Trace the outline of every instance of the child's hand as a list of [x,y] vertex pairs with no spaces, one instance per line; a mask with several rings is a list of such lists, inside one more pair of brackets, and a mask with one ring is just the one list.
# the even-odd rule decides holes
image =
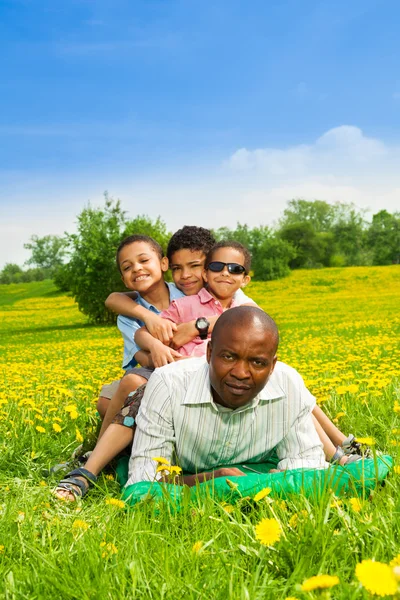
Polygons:
[[183,358],[180,353],[173,349],[161,343],[154,345],[150,352],[152,361],[155,368],[163,366],[173,362],[178,359]]
[[148,315],[144,321],[147,329],[152,336],[160,341],[165,344],[169,344],[173,337],[174,333],[177,329],[177,325],[168,319],[164,319],[148,310]]
[[195,321],[189,321],[191,322],[182,323],[177,326],[177,330],[174,334],[172,340],[171,346],[176,349],[179,348],[192,340],[199,335],[199,333],[195,326]]

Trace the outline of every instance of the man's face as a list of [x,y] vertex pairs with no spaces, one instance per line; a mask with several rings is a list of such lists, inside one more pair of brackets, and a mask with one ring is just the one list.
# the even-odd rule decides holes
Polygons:
[[262,390],[274,368],[276,361],[276,344],[273,336],[255,324],[249,325],[244,326],[238,325],[219,332],[213,343],[209,342],[207,350],[207,359],[210,367],[209,374],[213,397],[215,402],[227,408],[236,409],[247,404]]
[[170,267],[175,285],[187,296],[197,294],[204,285],[203,274],[204,265],[206,256],[204,252],[200,250],[180,249],[172,254],[170,263]]

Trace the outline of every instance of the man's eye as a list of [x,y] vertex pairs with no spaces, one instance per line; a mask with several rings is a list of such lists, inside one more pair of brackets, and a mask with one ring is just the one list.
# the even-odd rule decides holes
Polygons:
[[266,365],[265,361],[257,359],[255,359],[252,361],[255,366],[261,368],[265,367]]
[[173,266],[171,269],[172,272],[177,272],[175,271],[181,270],[181,267],[177,266]]
[[147,263],[149,259],[143,259],[139,262],[142,264]]
[[129,270],[130,270],[131,266],[127,266],[123,268],[124,273],[125,272]]
[[224,360],[228,360],[229,361],[233,359],[232,355],[226,354],[222,354],[221,356]]

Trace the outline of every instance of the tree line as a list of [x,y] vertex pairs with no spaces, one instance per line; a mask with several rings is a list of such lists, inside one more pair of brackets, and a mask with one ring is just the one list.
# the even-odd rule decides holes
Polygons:
[[[265,226],[251,227],[237,223],[235,230],[224,227],[213,230],[216,240],[233,239],[247,246],[252,254],[252,275],[254,280],[265,281],[287,276],[292,269],[309,268],[400,264],[400,212],[390,213],[386,210],[382,210],[372,216],[371,222],[366,220],[364,211],[360,211],[352,204],[337,202],[333,204],[320,200],[293,199],[289,202],[277,224],[272,227]],[[153,220],[144,214],[130,220],[119,203],[106,194],[104,208],[85,207],[77,218],[77,233],[60,236],[49,235],[42,237],[34,236],[23,246],[32,252],[26,264],[30,268],[24,269],[13,263],[6,264],[0,274],[0,283],[16,283],[52,278],[61,290],[71,292],[81,309],[92,321],[101,322],[114,321],[114,316],[104,309],[104,301],[110,291],[122,290],[123,286],[115,262],[115,251],[122,238],[133,233],[149,235],[158,241],[165,250],[171,234],[161,217]]]

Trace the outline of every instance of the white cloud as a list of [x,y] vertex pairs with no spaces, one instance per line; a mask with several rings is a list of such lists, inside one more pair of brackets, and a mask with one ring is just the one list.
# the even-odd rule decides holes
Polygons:
[[369,209],[371,214],[385,208],[391,212],[400,209],[400,148],[367,136],[358,127],[342,125],[326,132],[310,144],[301,144],[284,149],[278,148],[239,149],[218,166],[190,170],[183,164],[173,171],[169,168],[149,171],[139,179],[130,173],[107,173],[93,170],[85,176],[70,173],[35,179],[26,174],[11,173],[0,197],[7,198],[7,214],[0,215],[0,268],[6,262],[22,263],[28,256],[22,245],[33,235],[60,234],[73,231],[75,218],[89,200],[95,205],[103,204],[102,191],[107,188],[112,196],[120,198],[124,209],[132,216],[145,213],[154,218],[161,215],[170,230],[175,230],[185,224],[196,224],[207,227],[234,226],[237,221],[253,226],[262,224],[271,225],[280,217],[288,201],[294,198],[321,199],[330,202],[352,202],[361,209]]

